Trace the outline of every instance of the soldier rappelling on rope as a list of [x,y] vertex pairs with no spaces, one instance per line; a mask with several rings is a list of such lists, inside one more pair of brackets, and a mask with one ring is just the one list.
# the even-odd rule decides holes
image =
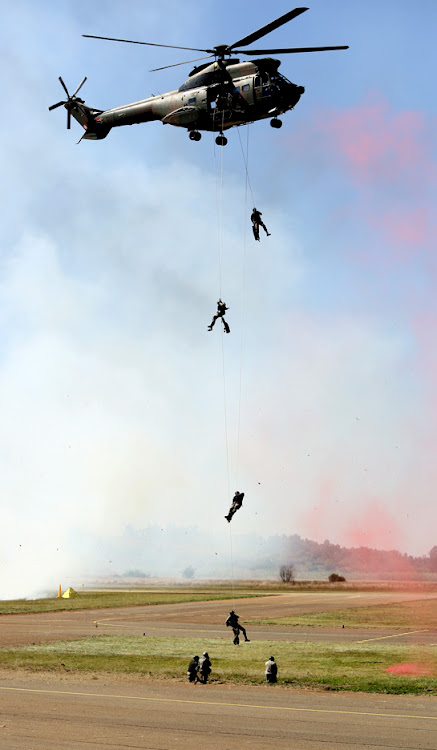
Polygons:
[[208,327],[208,331],[212,331],[215,324],[218,319],[221,318],[223,323],[224,329],[226,333],[230,333],[230,328],[224,317],[225,313],[229,309],[226,305],[220,298],[217,303],[217,311],[213,318],[211,323]]
[[232,627],[233,631],[234,637],[233,641],[234,645],[239,645],[239,632],[241,631],[243,634],[245,642],[249,642],[246,632],[245,628],[239,624],[239,617],[234,610],[231,610],[225,624],[228,627]]
[[255,206],[251,215],[252,227],[253,232],[255,240],[260,241],[260,237],[259,230],[260,226],[262,226],[268,237],[272,234],[268,232],[267,228],[261,218],[262,214]]
[[236,511],[240,509],[243,503],[244,493],[242,493],[237,490],[234,495],[232,503],[228,514],[224,516],[229,523]]

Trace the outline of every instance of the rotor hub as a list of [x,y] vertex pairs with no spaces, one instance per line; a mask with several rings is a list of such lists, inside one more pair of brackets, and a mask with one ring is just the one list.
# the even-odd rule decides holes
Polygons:
[[228,49],[229,51],[229,45],[221,44],[223,45],[217,45],[214,47],[214,51],[217,57],[224,59],[225,54],[229,54]]

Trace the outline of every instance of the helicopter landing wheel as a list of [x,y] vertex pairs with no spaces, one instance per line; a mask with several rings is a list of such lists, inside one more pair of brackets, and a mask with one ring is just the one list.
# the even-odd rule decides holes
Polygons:
[[190,140],[195,141],[200,141],[201,137],[201,133],[197,131],[191,131],[190,130],[189,135]]
[[282,121],[277,118],[273,118],[270,122],[270,125],[274,128],[278,129],[282,127]]
[[228,140],[224,135],[218,135],[216,139],[216,144],[221,146],[225,146],[227,144]]

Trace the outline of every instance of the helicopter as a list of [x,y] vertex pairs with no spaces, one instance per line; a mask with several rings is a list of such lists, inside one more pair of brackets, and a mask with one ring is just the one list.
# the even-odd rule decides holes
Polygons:
[[232,44],[220,44],[210,49],[183,47],[84,34],[83,37],[134,44],[204,52],[206,56],[157,68],[150,72],[213,58],[215,62],[203,63],[193,68],[187,79],[178,89],[106,110],[91,108],[77,94],[87,79],[83,79],[71,96],[61,76],[59,80],[68,98],[50,106],[49,111],[63,105],[67,111],[67,130],[71,125],[71,116],[81,124],[85,131],[80,140],[100,140],[106,137],[112,128],[158,120],[163,123],[187,129],[190,140],[199,142],[202,131],[219,132],[215,142],[222,147],[228,142],[223,132],[235,126],[239,126],[271,117],[270,124],[274,129],[283,126],[279,116],[294,108],[305,90],[303,86],[296,85],[277,71],[282,61],[269,57],[259,58],[252,61],[243,61],[233,56],[239,54],[247,55],[282,54],[348,49],[348,46],[336,46],[249,50],[240,48],[249,45],[305,12],[308,8],[303,7],[294,9]]

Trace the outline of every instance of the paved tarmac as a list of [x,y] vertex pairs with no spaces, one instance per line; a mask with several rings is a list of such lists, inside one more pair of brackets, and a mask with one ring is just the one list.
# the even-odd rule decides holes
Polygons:
[[[296,691],[279,686],[246,687],[171,683],[123,675],[92,678],[74,675],[39,675],[0,671],[0,750],[89,750],[118,749],[172,750],[189,745],[191,750],[207,746],[209,750],[256,750],[274,745],[276,749],[309,750],[339,748],[358,750],[437,750],[437,698],[433,696],[393,696]],[[0,647],[71,639],[103,633],[160,635],[178,637],[229,637],[224,622],[233,601],[219,601],[25,615],[5,615],[0,617]],[[339,592],[335,593],[292,593],[236,601],[235,607],[245,624],[248,620],[379,604],[428,598],[437,599],[437,595]],[[375,630],[342,629],[340,619],[337,629],[250,626],[250,638],[264,640],[324,640],[353,642],[392,639],[399,643],[437,643],[437,633],[425,629]]]
[[434,750],[437,746],[437,697],[373,696],[358,694],[298,692],[272,685],[252,688],[174,684],[136,680],[132,682],[51,677],[43,678],[37,676],[17,677],[11,673],[0,677],[0,749],[5,750],[96,750],[118,749],[173,750],[180,748],[219,750],[256,750],[272,746],[279,750],[342,749],[347,750]]

